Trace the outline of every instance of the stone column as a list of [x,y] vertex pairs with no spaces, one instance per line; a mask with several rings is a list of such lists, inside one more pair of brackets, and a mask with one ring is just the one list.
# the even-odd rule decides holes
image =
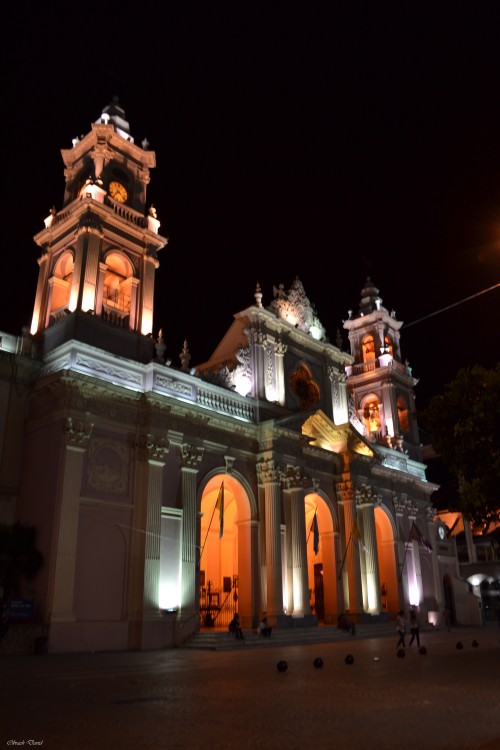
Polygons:
[[336,546],[335,533],[332,531],[323,531],[321,533],[323,571],[324,603],[324,622],[332,624],[336,622],[336,617],[338,613],[337,588],[337,579]]
[[300,616],[311,613],[309,602],[308,586],[307,537],[305,522],[304,481],[300,468],[288,466],[284,479],[285,492],[288,497],[290,505],[291,535],[293,603],[293,615]]
[[353,533],[354,526],[356,521],[356,510],[354,492],[354,488],[350,480],[338,483],[337,488],[343,506],[345,530],[346,548],[344,566],[347,566],[347,583],[348,603],[346,600],[346,605],[350,612],[354,614],[361,613],[363,610],[359,547],[359,540]]
[[[419,543],[416,539],[410,539],[408,546],[411,551],[411,563],[413,578],[413,582],[409,575],[408,584],[408,598],[411,604],[415,604],[415,595],[419,598],[417,603],[420,607],[423,602],[423,589],[420,554]],[[413,523],[416,523],[417,515],[417,506],[412,506],[408,515],[409,531],[412,529]],[[414,591],[412,597],[410,594],[410,587],[413,583]]]
[[198,609],[198,599],[196,575],[199,558],[199,553],[197,545],[197,522],[198,518],[196,488],[196,480],[198,472],[197,464],[201,462],[203,455],[203,449],[192,447],[187,444],[181,444],[182,505],[183,509],[182,526],[182,554],[181,577],[181,618],[185,619],[195,615]]
[[292,526],[292,513],[290,492],[285,489],[283,495],[284,503],[285,525],[285,541],[286,561],[285,565],[286,577],[286,581],[285,592],[286,596],[285,605],[285,610],[287,614],[292,614],[294,609],[293,569],[294,568],[293,561]]
[[266,369],[265,365],[266,355],[265,351],[266,339],[265,335],[258,329],[252,328],[249,337],[252,343],[254,363],[255,381],[254,379],[252,394],[255,399],[265,399],[266,375]]
[[93,427],[92,423],[87,423],[67,418],[64,429],[64,433],[66,445],[63,478],[59,503],[60,508],[54,567],[54,581],[51,612],[51,621],[75,621],[73,606],[79,518],[79,506],[84,456]]
[[150,617],[159,615],[160,552],[161,544],[161,517],[163,472],[165,464],[164,455],[169,450],[163,438],[157,438],[152,435],[147,435],[147,439],[144,449],[148,463],[147,498],[147,504],[145,538],[144,589],[143,599],[145,615]]
[[380,587],[380,579],[378,561],[378,556],[374,510],[374,503],[372,491],[370,487],[364,486],[358,494],[357,500],[362,522],[362,535],[365,548],[365,575],[366,597],[366,609],[369,613],[376,614],[382,612],[382,607]]
[[334,365],[328,365],[327,369],[327,373],[331,386],[330,391],[332,420],[337,425],[345,424],[349,421],[347,388],[347,377],[345,373],[339,371]]
[[258,464],[257,469],[259,476],[259,482],[264,484],[266,562],[267,602],[266,611],[271,623],[283,614],[282,562],[281,555],[281,505],[279,473],[272,458],[263,460]]
[[282,342],[278,341],[275,347],[275,371],[276,393],[276,399],[281,406],[285,406],[285,399],[286,395],[285,390],[284,361],[284,356],[287,350],[287,346]]
[[[406,547],[405,539],[398,538],[395,540],[397,568],[398,578],[397,576],[398,589],[399,607],[404,608],[407,599],[408,585],[408,573]],[[393,499],[396,518],[396,527],[398,530],[403,528],[403,518],[407,508],[405,495],[400,498]]]
[[440,614],[444,606],[443,593],[440,576],[438,554],[436,549],[437,543],[435,529],[434,518],[436,514],[436,509],[433,507],[427,507],[427,528],[426,532],[430,541],[432,548],[432,553],[431,557],[434,588],[434,594]]

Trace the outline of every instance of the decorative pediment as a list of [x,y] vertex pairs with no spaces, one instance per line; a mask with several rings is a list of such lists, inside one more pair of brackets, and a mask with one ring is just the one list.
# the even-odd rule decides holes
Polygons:
[[286,321],[300,330],[311,335],[317,341],[325,341],[325,329],[319,320],[315,309],[307,297],[301,281],[297,277],[289,289],[286,292],[282,283],[278,288],[274,287],[274,299],[267,309],[272,312],[279,318]]
[[351,431],[348,423],[341,425],[335,425],[320,409],[306,419],[302,426],[302,433],[311,439],[311,444],[335,453],[339,453],[347,450]]

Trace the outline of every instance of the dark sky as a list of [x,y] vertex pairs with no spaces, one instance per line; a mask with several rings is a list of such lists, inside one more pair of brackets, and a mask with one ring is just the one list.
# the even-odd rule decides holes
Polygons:
[[356,309],[367,274],[379,288],[383,303],[407,324],[433,316],[402,330],[402,350],[418,379],[417,406],[442,389],[460,367],[476,363],[490,367],[498,363],[500,287],[436,315],[432,314],[500,282],[500,8],[498,3],[436,3],[430,12],[418,4],[350,3],[331,3],[329,9],[284,3],[233,3],[95,4],[76,7],[23,3],[4,12],[3,75],[4,264],[11,302],[3,305],[0,329],[17,334],[31,319],[38,268],[38,250],[31,237],[40,231],[52,205],[62,208],[64,181],[61,148],[70,148],[72,138],[87,132],[114,95],[118,95],[138,145],[146,136],[158,158],[148,193],[170,243],[161,253],[155,295],[155,332],[162,327],[174,366],[186,338],[195,364],[208,358],[238,312],[253,303],[256,281],[261,283],[264,305],[271,303],[273,286],[283,283],[287,289],[298,275],[332,342],[350,308]]

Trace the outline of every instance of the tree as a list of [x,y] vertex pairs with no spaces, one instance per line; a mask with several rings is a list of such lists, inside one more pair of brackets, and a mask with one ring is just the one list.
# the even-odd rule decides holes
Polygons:
[[430,434],[433,447],[450,474],[455,491],[449,509],[461,512],[486,534],[492,525],[500,523],[500,411],[500,364],[492,369],[474,366],[459,370],[453,381],[446,385],[444,393],[433,398],[419,417],[420,423]]

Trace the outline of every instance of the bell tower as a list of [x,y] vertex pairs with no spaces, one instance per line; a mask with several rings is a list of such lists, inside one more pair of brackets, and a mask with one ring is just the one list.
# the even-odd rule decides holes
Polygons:
[[349,392],[354,403],[354,413],[361,424],[365,436],[372,442],[407,453],[414,460],[421,461],[421,450],[417,423],[415,416],[415,404],[414,387],[419,381],[413,377],[408,363],[402,361],[400,342],[400,330],[403,323],[397,320],[394,311],[389,312],[382,304],[379,291],[368,276],[362,291],[357,314],[350,310],[348,319],[343,324],[348,333],[351,352],[355,362],[346,368]]
[[105,108],[86,136],[73,139],[73,148],[61,150],[64,165],[65,187],[63,207],[59,212],[54,208],[45,221],[45,228],[33,238],[41,250],[38,281],[31,330],[32,335],[40,339],[44,352],[70,338],[75,338],[126,356],[147,360],[152,346],[155,271],[159,266],[158,253],[167,243],[167,239],[159,235],[160,222],[152,205],[146,213],[146,197],[151,171],[156,165],[156,156],[145,139],[140,147],[135,144],[124,112],[116,98]]

